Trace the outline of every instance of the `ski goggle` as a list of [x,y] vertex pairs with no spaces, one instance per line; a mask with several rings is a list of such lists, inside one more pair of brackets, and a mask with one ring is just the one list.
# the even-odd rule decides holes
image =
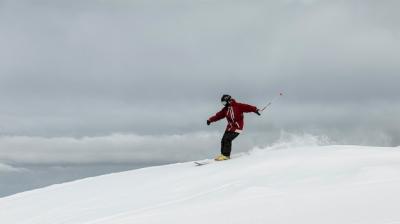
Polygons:
[[226,101],[221,101],[222,105],[225,106],[226,106],[228,102]]

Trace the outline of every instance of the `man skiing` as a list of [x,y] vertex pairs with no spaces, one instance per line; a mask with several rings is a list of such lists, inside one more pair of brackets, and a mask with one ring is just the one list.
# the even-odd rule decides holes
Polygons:
[[242,132],[244,125],[244,117],[243,113],[253,112],[260,116],[261,111],[257,107],[237,102],[229,95],[224,94],[221,99],[221,102],[224,106],[224,108],[213,116],[207,120],[207,125],[209,125],[213,122],[226,118],[228,122],[226,129],[221,141],[221,155],[215,158],[216,161],[221,161],[230,159],[231,149],[232,145],[232,141]]

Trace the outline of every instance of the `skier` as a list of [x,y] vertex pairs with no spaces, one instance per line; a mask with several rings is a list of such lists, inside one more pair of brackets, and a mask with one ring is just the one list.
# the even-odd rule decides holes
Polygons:
[[261,111],[257,107],[237,102],[229,95],[224,94],[221,99],[221,102],[224,106],[224,108],[213,116],[207,120],[207,125],[209,125],[213,122],[226,118],[228,122],[226,129],[221,141],[221,155],[215,158],[216,161],[221,161],[230,159],[231,149],[232,145],[232,141],[242,132],[244,125],[244,117],[243,113],[253,112],[260,116]]

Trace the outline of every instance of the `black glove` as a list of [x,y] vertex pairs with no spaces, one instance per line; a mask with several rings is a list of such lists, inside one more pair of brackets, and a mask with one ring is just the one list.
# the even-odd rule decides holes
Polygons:
[[255,113],[260,116],[261,116],[260,110],[257,110]]
[[211,123],[208,119],[207,121],[207,125],[210,125]]

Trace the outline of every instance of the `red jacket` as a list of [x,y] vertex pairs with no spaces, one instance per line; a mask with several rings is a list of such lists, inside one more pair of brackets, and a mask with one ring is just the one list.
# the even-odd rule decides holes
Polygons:
[[243,129],[244,125],[244,117],[243,113],[251,112],[255,112],[258,110],[257,107],[237,102],[233,99],[230,101],[230,105],[225,107],[220,111],[213,116],[208,119],[211,122],[215,122],[224,118],[227,118],[228,123],[226,129],[226,131],[241,133]]

